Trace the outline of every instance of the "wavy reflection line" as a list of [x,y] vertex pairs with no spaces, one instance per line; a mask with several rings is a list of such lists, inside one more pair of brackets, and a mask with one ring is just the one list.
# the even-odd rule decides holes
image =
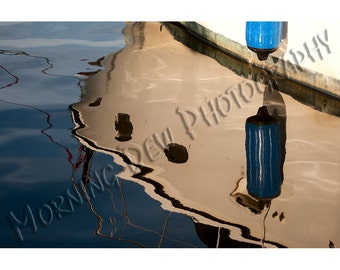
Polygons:
[[105,187],[105,189],[109,192],[110,196],[110,199],[112,204],[113,210],[121,216],[123,216],[123,214],[118,208],[116,204],[114,199],[114,195],[112,191],[109,188]]
[[2,66],[0,66],[1,70],[2,69],[12,77],[14,78],[14,82],[8,84],[4,86],[0,87],[0,89],[5,89],[3,88],[9,87],[13,85],[18,83],[19,79],[19,78],[10,72],[9,70]]
[[[110,234],[108,235],[102,233],[103,223],[105,220],[96,210],[93,205],[86,191],[86,187],[82,178],[81,183],[81,188],[75,180],[75,174],[79,166],[73,169],[70,179],[75,189],[82,195],[89,206],[90,211],[96,217],[97,221],[97,226],[95,230],[95,234],[100,237],[108,239],[115,240],[132,244],[136,246],[145,248],[148,247],[136,241],[126,238],[126,231],[128,226],[141,230],[145,232],[151,233],[160,237],[158,247],[160,247],[165,239],[190,247],[195,247],[193,244],[176,239],[172,237],[166,236],[166,230],[172,211],[168,214],[162,229],[162,233],[156,231],[151,229],[148,229],[133,223],[128,215],[128,211],[126,205],[126,201],[123,188],[123,179],[120,179],[119,185],[119,189],[120,199],[122,202],[123,211],[119,211],[115,200],[113,192],[107,187],[104,189],[109,192],[112,205],[114,212],[123,218],[123,227],[121,233],[116,237],[117,230],[118,231],[116,218],[112,216],[109,217],[109,221],[112,227]],[[92,160],[91,155],[86,154],[85,146],[79,147],[79,154],[76,163],[79,164],[83,164],[83,170],[88,171]],[[91,160],[88,162],[84,162],[84,158]],[[90,178],[90,174],[87,172],[86,177]],[[89,183],[89,180],[84,182]]]
[[[74,187],[79,193],[80,194],[82,194],[86,201],[89,206],[91,212],[96,216],[97,220],[98,226],[95,231],[96,235],[98,235],[105,238],[112,238],[109,236],[103,235],[101,232],[102,227],[103,219],[95,210],[86,191],[86,188],[84,184],[82,184],[81,189],[78,184],[75,180],[75,176],[76,170],[78,168],[73,168],[72,173],[70,179]],[[81,164],[80,163],[83,158],[82,152],[81,151],[78,157],[77,162],[77,163]]]
[[[109,188],[105,188],[110,194],[111,201],[113,206],[114,210],[123,217],[124,221],[124,226],[121,233],[120,233],[119,237],[114,238],[114,233],[111,232],[111,238],[114,240],[127,241],[131,243],[135,244],[141,247],[147,247],[142,244],[132,240],[128,240],[124,239],[127,227],[128,226],[134,227],[134,228],[142,230],[142,231],[152,233],[160,237],[160,242],[159,240],[158,249],[162,246],[164,239],[167,239],[180,244],[192,247],[196,247],[190,243],[178,240],[174,238],[166,236],[166,229],[172,212],[169,212],[165,221],[162,229],[162,233],[149,229],[143,227],[133,223],[129,217],[127,212],[126,203],[125,197],[123,189],[123,181],[124,180],[120,179],[119,188],[120,186],[120,198],[122,201],[123,212],[119,211],[114,200],[114,197],[112,192]],[[114,227],[116,222],[117,221],[112,221],[112,217],[110,217],[110,222]],[[113,230],[117,231],[116,226]]]
[[[30,54],[20,50],[0,50],[0,54],[7,55],[21,55],[33,58],[42,59],[46,62],[47,66],[47,67],[41,70],[42,73],[49,76],[65,77],[70,78],[77,79],[75,80],[81,81],[80,79],[74,76],[57,74],[48,73],[47,70],[54,68],[54,65],[53,65],[48,57],[42,56],[30,55]],[[10,73],[12,75],[15,77],[14,75]]]
[[120,194],[122,202],[123,208],[124,227],[122,231],[121,236],[125,234],[128,222],[129,223],[130,223],[130,219],[128,217],[127,213],[126,202],[123,190],[122,183],[122,179],[120,179]]
[[113,230],[111,230],[110,237],[113,238],[115,233],[117,232],[116,219],[113,217],[114,220],[113,221],[111,216],[109,219],[111,224],[113,228]]
[[[89,206],[91,212],[96,216],[98,224],[98,226],[95,231],[96,235],[98,235],[105,238],[109,238],[108,236],[101,234],[103,219],[95,210],[86,191],[86,187],[89,181],[88,179],[90,178],[89,172],[89,168],[90,168],[93,156],[93,150],[91,154],[87,154],[86,147],[81,145],[79,148],[79,154],[77,159],[76,164],[84,164],[83,167],[82,180],[81,182],[82,184],[80,189],[78,184],[75,180],[75,175],[77,168],[73,166],[72,173],[70,179],[73,184],[74,188],[80,193],[78,194],[82,194]],[[85,176],[87,179],[83,179]]]
[[65,146],[54,140],[52,136],[46,132],[49,129],[53,127],[53,126],[50,119],[51,119],[51,115],[47,112],[37,107],[30,105],[23,104],[15,102],[8,101],[1,99],[0,98],[0,102],[2,102],[13,105],[17,106],[30,108],[35,110],[45,115],[46,115],[46,122],[48,126],[40,131],[43,135],[47,136],[50,141],[58,146],[62,148],[66,151],[67,155],[67,159],[70,164],[71,164],[72,168],[76,166],[76,164],[73,164],[72,160],[73,158],[71,151]]
[[[45,131],[53,127],[51,120],[51,115],[47,112],[37,107],[30,105],[22,104],[17,102],[13,102],[1,99],[0,101],[9,104],[17,106],[30,108],[35,110],[45,115],[46,117],[46,121],[48,126],[40,131],[43,135],[47,136],[50,141],[65,150],[67,154],[67,159],[73,168],[78,165],[72,162],[73,157],[70,150],[65,146],[59,143],[53,139],[54,138]],[[50,76],[64,77],[73,78],[78,81],[77,85],[82,89],[81,83],[81,79],[73,76],[53,74],[47,72],[47,70],[52,69],[54,66],[47,57],[31,55],[23,51],[17,50],[0,50],[0,54],[9,55],[22,55],[33,58],[39,58],[45,60],[48,66],[40,71],[44,74]],[[15,75],[10,72],[9,70],[2,66],[0,66],[2,69],[15,79],[15,81],[4,86],[0,88],[1,89],[5,88],[10,87],[19,82],[19,78]]]
[[[109,219],[111,226],[112,224],[112,229],[110,235],[106,235],[101,232],[102,230],[104,219],[95,209],[86,191],[86,187],[87,185],[83,183],[85,181],[81,181],[81,188],[75,180],[75,174],[78,167],[73,167],[70,179],[74,187],[85,199],[88,205],[90,210],[97,219],[97,227],[95,230],[95,234],[103,238],[124,241],[135,245],[141,247],[146,247],[138,242],[132,240],[122,239],[120,237],[116,238],[114,237],[117,230],[116,221],[113,221],[111,216]],[[85,162],[83,170],[88,170],[91,166],[92,156],[85,155],[85,161],[84,158],[85,146],[82,146],[79,148],[80,152],[78,156],[76,164],[81,164]],[[90,178],[89,172],[86,176]],[[86,161],[89,157],[90,159],[87,163]]]
[[170,216],[172,215],[172,212],[169,212],[166,218],[163,228],[160,240],[158,247],[161,247],[165,236],[166,230]]

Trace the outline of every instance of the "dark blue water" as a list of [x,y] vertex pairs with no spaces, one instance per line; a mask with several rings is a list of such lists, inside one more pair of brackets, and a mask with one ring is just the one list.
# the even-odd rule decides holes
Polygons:
[[72,134],[74,126],[68,106],[79,101],[84,80],[89,75],[102,69],[101,65],[96,64],[97,59],[120,50],[125,46],[125,38],[122,33],[125,23],[66,23],[62,22],[54,23],[43,23],[0,23],[0,200],[1,204],[0,219],[0,247],[146,247],[208,247],[198,236],[194,223],[189,216],[163,210],[158,202],[145,193],[144,187],[130,181],[125,181],[116,175],[123,169],[113,161],[112,157],[98,152],[91,153],[91,166],[90,171],[92,182],[86,195],[82,193],[80,185],[88,154]]

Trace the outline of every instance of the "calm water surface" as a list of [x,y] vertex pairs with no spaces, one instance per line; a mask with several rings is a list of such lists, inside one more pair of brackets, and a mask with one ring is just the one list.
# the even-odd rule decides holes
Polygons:
[[[170,30],[158,23],[4,23],[0,24],[0,197],[2,201],[0,247],[287,247],[333,247],[340,244],[340,239],[336,231],[340,217],[338,213],[340,164],[339,155],[339,118],[319,112],[299,103],[288,96],[246,79],[220,64],[214,59],[198,52],[176,40]],[[285,178],[280,196],[270,201],[256,200],[248,196],[245,187],[244,120],[264,104],[281,117],[287,142],[284,170]],[[171,154],[163,152],[170,142],[179,147]],[[304,133],[307,125],[311,133]],[[202,53],[204,44],[198,50]],[[328,130],[319,134],[320,129]]]
[[[1,211],[1,238],[0,242],[2,247],[203,247],[207,246],[196,235],[194,224],[188,216],[163,210],[158,202],[146,194],[142,186],[113,176],[122,171],[122,167],[115,164],[112,158],[99,152],[92,155],[91,174],[97,172],[102,176],[102,168],[107,168],[107,183],[104,189],[98,188],[88,193],[95,209],[91,209],[85,198],[80,196],[72,181],[80,179],[85,161],[81,157],[81,145],[71,132],[74,127],[68,105],[79,101],[85,77],[102,69],[100,62],[94,63],[98,59],[125,47],[125,38],[122,33],[125,23],[110,23],[0,23],[0,78],[1,86],[0,124],[1,161],[0,165],[1,199],[3,207]],[[99,221],[96,215],[104,215],[101,229],[97,230]]]

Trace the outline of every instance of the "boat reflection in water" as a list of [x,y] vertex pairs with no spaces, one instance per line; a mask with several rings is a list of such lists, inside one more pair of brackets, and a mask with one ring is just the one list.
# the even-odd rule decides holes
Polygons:
[[[197,52],[175,40],[166,28],[157,23],[131,23],[124,30],[127,41],[126,47],[120,51],[107,56],[102,62],[105,69],[87,78],[79,103],[70,105],[75,126],[73,133],[86,148],[113,156],[114,162],[126,168],[119,176],[123,179],[144,185],[146,194],[159,201],[164,209],[189,215],[195,223],[198,235],[208,246],[235,247],[328,247],[330,243],[340,246],[340,236],[337,231],[340,214],[338,210],[340,187],[340,118],[335,116],[320,112],[298,102],[289,96],[260,83],[241,77],[212,58]],[[256,112],[263,105],[267,106],[269,113],[280,118],[283,140],[284,165],[282,164],[284,178],[279,196],[271,200],[256,199],[248,195],[246,188],[245,120]],[[123,126],[124,132],[117,131],[118,121]]]

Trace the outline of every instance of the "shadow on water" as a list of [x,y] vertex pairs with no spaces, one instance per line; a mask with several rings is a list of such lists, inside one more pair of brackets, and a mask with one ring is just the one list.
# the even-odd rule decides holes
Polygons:
[[269,114],[270,114],[278,119],[280,124],[281,138],[281,162],[280,169],[281,167],[282,182],[284,179],[283,168],[285,160],[286,152],[286,142],[287,134],[286,130],[287,116],[285,103],[280,93],[277,91],[268,86],[265,90],[263,97],[263,105],[267,107]]

